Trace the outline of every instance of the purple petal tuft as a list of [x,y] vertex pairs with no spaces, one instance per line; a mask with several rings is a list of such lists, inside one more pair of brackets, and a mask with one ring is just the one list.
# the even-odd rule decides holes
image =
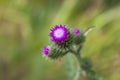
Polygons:
[[76,35],[77,36],[81,34],[79,33],[81,33],[79,29],[74,29],[74,35]]
[[55,25],[57,26],[53,26],[55,27],[51,29],[50,35],[52,39],[52,41],[56,42],[57,43],[64,43],[68,38],[70,34],[69,29],[68,31],[68,27],[67,29],[65,25],[64,26],[62,25]]
[[43,48],[42,51],[45,56],[48,56],[50,53],[50,48],[51,47],[47,46]]

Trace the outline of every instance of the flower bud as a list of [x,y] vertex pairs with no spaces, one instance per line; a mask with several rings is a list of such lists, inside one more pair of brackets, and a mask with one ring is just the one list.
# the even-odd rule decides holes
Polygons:
[[50,53],[50,46],[46,46],[42,48],[43,55],[48,56]]
[[83,32],[78,29],[76,29],[73,31],[74,39],[75,40],[73,40],[75,44],[79,45],[80,44],[84,42],[85,41],[85,37]]
[[49,55],[47,56],[53,59],[61,58],[62,57],[68,53],[68,50],[66,49],[60,49],[58,46],[54,45],[51,49],[51,51]]
[[91,60],[87,58],[83,58],[81,62],[81,65],[82,69],[86,70],[90,70],[92,66],[92,61]]

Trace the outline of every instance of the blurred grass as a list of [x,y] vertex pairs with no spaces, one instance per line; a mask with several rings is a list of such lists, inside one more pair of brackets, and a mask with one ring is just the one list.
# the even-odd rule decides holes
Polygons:
[[120,71],[120,36],[119,38],[120,32],[120,0],[0,0],[0,80],[64,80],[68,79],[67,75],[67,71],[65,67],[65,56],[62,61],[49,61],[42,58],[41,53],[41,47],[48,44],[49,43],[49,39],[48,33],[49,35],[49,29],[53,26],[57,24],[66,24],[72,27],[75,27],[80,28],[84,30],[91,26],[96,26],[96,27],[88,36],[83,49],[82,52],[82,56],[86,56],[91,58],[93,60],[94,64],[94,70],[95,70],[100,74],[105,77],[106,80],[120,80],[120,75],[119,77]]

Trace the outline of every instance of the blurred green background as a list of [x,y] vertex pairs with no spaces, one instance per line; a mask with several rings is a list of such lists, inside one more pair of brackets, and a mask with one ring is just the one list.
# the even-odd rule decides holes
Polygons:
[[120,80],[120,0],[0,0],[0,80],[69,80],[67,73],[66,64],[66,57],[65,57],[60,60],[54,61],[43,58],[41,54],[41,48],[45,45],[49,44],[49,36],[50,28],[57,24],[66,24],[72,27],[80,28],[84,30],[91,26],[96,26],[96,28],[91,32],[89,34],[84,45],[84,47],[82,50],[82,56],[91,58],[94,64],[93,69],[101,75],[107,80]]

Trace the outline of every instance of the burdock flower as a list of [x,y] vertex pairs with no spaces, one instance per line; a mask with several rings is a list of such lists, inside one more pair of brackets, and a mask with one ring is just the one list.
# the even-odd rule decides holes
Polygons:
[[46,46],[42,48],[43,55],[48,56],[50,53],[50,46]]
[[76,35],[77,36],[81,34],[79,33],[81,33],[79,29],[74,29],[74,35]]
[[52,41],[53,41],[59,44],[60,43],[64,43],[69,37],[70,33],[68,28],[64,25],[55,25],[57,26],[53,26],[55,27],[51,29],[50,35],[52,39]]

